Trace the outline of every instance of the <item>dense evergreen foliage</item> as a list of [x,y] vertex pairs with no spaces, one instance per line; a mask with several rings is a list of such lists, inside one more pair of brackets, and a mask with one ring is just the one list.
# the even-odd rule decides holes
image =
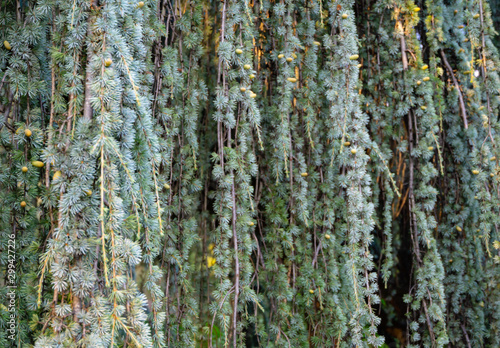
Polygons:
[[483,0],[330,0],[143,0],[0,0],[0,297],[0,347],[500,347],[500,93],[499,58],[490,3]]

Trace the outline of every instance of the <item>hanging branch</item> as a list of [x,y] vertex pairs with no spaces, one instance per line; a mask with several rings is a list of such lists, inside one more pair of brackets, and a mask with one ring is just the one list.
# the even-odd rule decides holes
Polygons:
[[464,123],[464,127],[467,131],[468,127],[467,116],[465,105],[461,91],[460,87],[451,67],[446,58],[446,56],[443,49],[441,49],[440,52],[444,63],[449,75],[452,79],[459,98],[459,103],[462,115],[463,123]]

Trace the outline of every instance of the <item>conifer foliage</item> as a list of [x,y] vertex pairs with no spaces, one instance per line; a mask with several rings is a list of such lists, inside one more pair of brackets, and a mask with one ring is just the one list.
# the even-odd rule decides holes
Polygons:
[[500,347],[500,92],[499,59],[490,4],[484,0],[429,1],[373,0],[229,0],[215,1],[193,0],[0,0],[0,297],[0,347]]

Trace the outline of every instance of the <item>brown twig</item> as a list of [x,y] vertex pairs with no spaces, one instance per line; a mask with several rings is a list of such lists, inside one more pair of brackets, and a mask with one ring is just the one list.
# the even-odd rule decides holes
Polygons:
[[453,72],[453,70],[447,60],[443,49],[440,50],[443,61],[448,72],[452,79],[458,94],[460,107],[464,124],[464,129],[468,129],[467,115],[464,101],[460,88],[459,84]]

